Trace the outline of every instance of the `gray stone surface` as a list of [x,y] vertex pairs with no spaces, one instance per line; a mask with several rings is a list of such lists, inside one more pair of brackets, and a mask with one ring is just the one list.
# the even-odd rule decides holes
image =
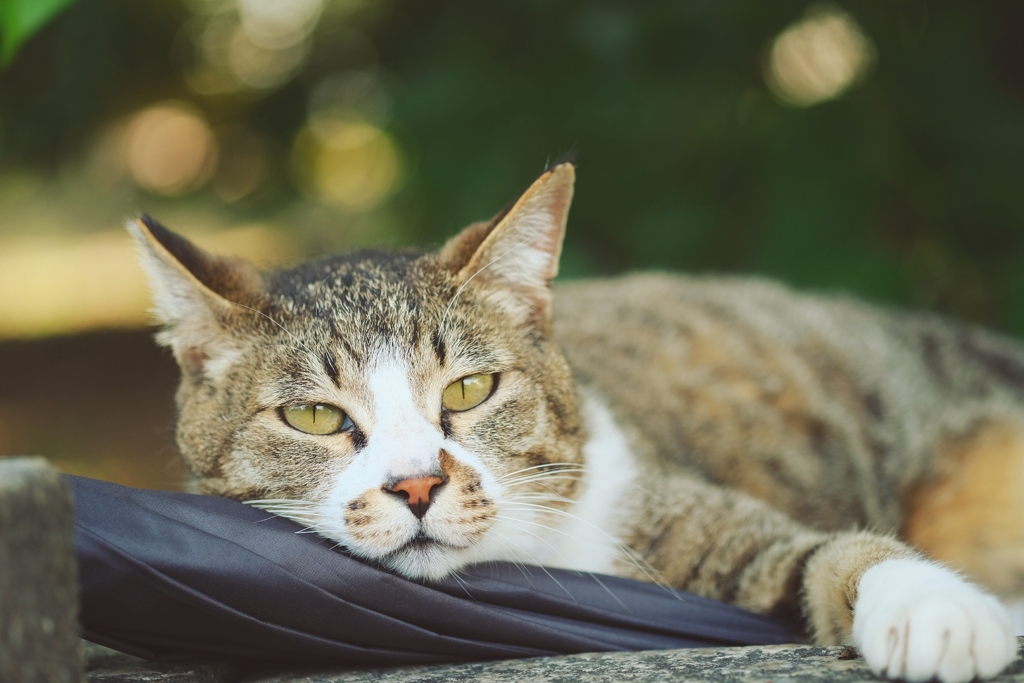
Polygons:
[[[878,681],[851,648],[818,648],[802,646],[771,646],[763,647],[699,649],[619,653],[601,653],[457,665],[363,670],[321,670],[245,678],[245,683],[604,683],[651,683],[663,681],[706,681],[716,683],[800,683]],[[994,681],[1024,681],[1024,663],[1019,649],[1018,658],[1007,672]]]
[[236,668],[224,663],[184,663],[164,664],[150,662],[91,643],[82,641],[87,681],[92,683],[235,683],[240,677],[240,673]]
[[[150,663],[86,643],[88,683],[498,683],[651,683],[663,681],[701,681],[713,683],[850,683],[878,680],[850,647],[819,648],[803,646],[780,646],[586,654],[567,656],[452,665],[361,669],[343,668],[280,671],[242,675],[231,667],[206,664],[166,664]],[[1024,683],[1024,642],[1022,638],[1017,659],[1005,673],[994,679],[994,683]]]
[[0,458],[0,681],[7,683],[77,683],[81,678],[77,614],[77,578],[73,547],[73,507],[70,492],[62,477],[41,458]]

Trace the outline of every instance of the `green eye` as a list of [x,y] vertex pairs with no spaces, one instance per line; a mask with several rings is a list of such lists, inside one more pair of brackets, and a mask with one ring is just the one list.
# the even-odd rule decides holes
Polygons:
[[332,434],[352,423],[341,409],[325,404],[290,405],[281,409],[282,416],[286,423],[298,430],[309,434],[320,435]]
[[480,404],[490,396],[495,386],[495,374],[478,374],[465,377],[453,383],[446,388],[442,396],[442,404],[445,409],[456,412],[468,410]]

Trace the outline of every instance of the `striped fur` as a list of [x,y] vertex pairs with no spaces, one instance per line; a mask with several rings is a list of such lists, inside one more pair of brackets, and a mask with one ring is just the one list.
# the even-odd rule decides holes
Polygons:
[[[857,643],[877,672],[917,680],[935,675],[950,683],[999,671],[1013,653],[1005,615],[983,591],[933,562],[944,560],[1006,597],[1024,595],[1024,509],[1014,488],[1024,475],[1024,349],[984,330],[935,317],[873,308],[844,298],[801,295],[767,281],[651,274],[549,287],[557,266],[573,186],[574,168],[565,163],[547,172],[505,214],[466,229],[437,253],[363,252],[261,274],[247,264],[207,255],[147,218],[131,224],[154,285],[162,342],[171,347],[183,369],[177,442],[202,491],[250,501],[294,518],[366,557],[413,577],[442,577],[469,562],[499,559],[566,566],[654,580],[795,621],[815,643]],[[317,436],[297,432],[280,419],[282,406],[323,402],[343,409],[354,426],[343,433]],[[474,373],[497,373],[497,390],[476,408],[458,413],[442,410],[440,396],[447,384]],[[387,488],[397,478],[429,475],[446,482],[420,521]],[[878,633],[920,633],[947,623],[940,635],[898,649]],[[961,648],[981,633],[997,639],[988,653]],[[902,585],[916,586],[912,596],[885,593]]]

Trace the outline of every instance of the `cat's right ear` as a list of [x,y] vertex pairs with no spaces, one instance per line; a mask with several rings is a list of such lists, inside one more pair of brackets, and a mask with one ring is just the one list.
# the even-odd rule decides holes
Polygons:
[[255,266],[242,259],[213,256],[202,250],[183,237],[169,230],[147,215],[128,222],[128,230],[136,240],[142,264],[148,276],[153,294],[153,314],[164,329],[156,336],[159,342],[171,348],[184,372],[192,376],[216,376],[218,368],[225,368],[240,350],[230,331],[238,326],[240,321],[253,316],[263,304],[261,277]]
[[544,327],[550,323],[551,299],[550,281],[556,276],[575,179],[575,169],[572,163],[559,163],[548,170],[506,211],[487,223],[474,224],[449,241],[439,252],[439,260],[455,274],[456,279],[463,287],[472,281],[496,285],[508,295],[504,298],[509,309],[518,311],[524,323]]

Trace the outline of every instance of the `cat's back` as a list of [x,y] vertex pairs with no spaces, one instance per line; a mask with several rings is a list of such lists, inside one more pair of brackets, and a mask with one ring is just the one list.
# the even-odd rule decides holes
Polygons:
[[[945,430],[1003,406],[1017,411],[1024,379],[1024,354],[1016,345],[981,330],[934,316],[896,313],[845,298],[804,295],[765,279],[644,274],[563,284],[556,288],[554,330],[581,385],[600,394],[634,437],[638,455],[654,468],[684,468],[708,480],[744,489],[795,516],[824,528],[844,528],[853,523],[896,527],[902,512],[900,501],[929,464],[929,454]],[[964,399],[968,387],[974,387],[975,400]]]

